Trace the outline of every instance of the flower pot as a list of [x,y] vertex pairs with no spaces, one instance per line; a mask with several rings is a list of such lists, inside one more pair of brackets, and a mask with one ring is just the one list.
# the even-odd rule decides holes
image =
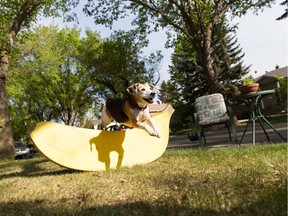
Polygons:
[[242,94],[253,93],[258,91],[259,87],[259,83],[253,83],[253,84],[242,86],[239,87],[239,89]]

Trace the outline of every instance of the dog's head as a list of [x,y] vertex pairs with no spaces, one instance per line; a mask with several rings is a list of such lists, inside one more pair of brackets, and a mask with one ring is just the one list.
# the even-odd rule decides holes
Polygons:
[[154,102],[155,97],[158,90],[157,89],[155,86],[149,83],[140,84],[139,82],[128,87],[127,90],[129,93],[130,94],[134,96],[137,102],[146,104],[150,104]]

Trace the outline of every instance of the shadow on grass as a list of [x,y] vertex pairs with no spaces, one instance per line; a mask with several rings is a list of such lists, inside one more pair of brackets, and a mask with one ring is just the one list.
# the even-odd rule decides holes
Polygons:
[[231,212],[237,213],[237,215],[269,215],[286,216],[287,214],[287,183],[286,186],[279,187],[279,186],[276,181],[274,184],[269,187],[265,188],[262,192],[261,195],[254,200],[254,202],[248,202],[246,203],[244,199],[240,206],[238,206],[232,209]]
[[125,215],[149,216],[153,215],[157,216],[168,215],[166,216],[175,215],[187,216],[202,215],[216,216],[231,215],[243,215],[247,216],[262,215],[276,215],[281,216],[287,215],[286,206],[287,197],[286,194],[286,188],[280,188],[276,186],[276,188],[269,190],[266,189],[266,194],[260,198],[251,203],[242,203],[228,210],[226,209],[212,209],[208,207],[190,207],[186,203],[182,203],[174,198],[170,197],[152,202],[142,201],[129,202],[113,204],[97,205],[97,201],[92,202],[88,200],[82,203],[74,199],[62,201],[61,200],[55,201],[40,199],[36,199],[29,202],[22,202],[12,201],[5,203],[0,203],[0,208],[3,214],[12,216],[15,215],[19,215],[20,212],[27,215],[39,215],[40,211],[42,215],[79,215],[83,216],[88,215],[99,215],[103,216],[108,215]]
[[114,205],[110,205],[96,206],[88,208],[81,208],[79,207],[66,209],[62,207],[58,206],[52,206],[48,201],[42,200],[30,202],[16,202],[0,203],[0,207],[3,214],[12,216],[15,215],[19,216],[19,212],[23,212],[27,215],[37,215],[40,211],[42,215],[75,215],[88,216],[99,215],[104,216],[119,215],[128,216],[132,215],[139,216],[150,216],[157,215],[161,216],[165,215],[169,216],[170,215],[190,215],[223,215],[223,213],[214,211],[213,210],[195,209],[176,206],[157,205],[153,205],[149,203],[138,201],[140,202],[118,204]]
[[48,170],[41,168],[40,164],[48,162],[46,161],[48,160],[40,158],[38,159],[28,159],[24,161],[19,162],[18,164],[14,163],[9,163],[0,165],[0,170],[2,170],[9,169],[11,166],[11,169],[15,167],[16,166],[20,167],[19,171],[10,172],[2,174],[0,172],[0,179],[18,177],[33,177],[57,175],[61,175],[79,172],[79,171],[67,169],[62,167],[61,168],[60,170],[52,170],[51,172],[51,169]]

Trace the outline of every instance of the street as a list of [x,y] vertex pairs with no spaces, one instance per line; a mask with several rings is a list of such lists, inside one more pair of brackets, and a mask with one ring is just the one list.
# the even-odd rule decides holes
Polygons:
[[[234,144],[229,138],[228,129],[224,127],[218,130],[209,130],[209,128],[206,129],[205,134],[207,144],[202,143],[204,147],[217,147],[234,146],[238,146],[238,144]],[[181,135],[177,136],[171,135],[169,141],[167,149],[168,148],[194,147],[198,147],[200,146],[198,141],[190,141],[187,135]],[[255,134],[256,145],[259,145],[261,143],[269,143],[260,125],[257,125],[256,128],[256,136]],[[279,135],[274,132],[268,125],[264,124],[264,127],[271,141],[271,143],[284,142]],[[281,123],[273,125],[280,134],[287,140],[287,123]],[[252,128],[253,127],[249,126],[246,133],[241,145],[252,145]],[[244,131],[245,126],[241,126],[236,128],[237,133],[238,141],[239,142],[241,138]]]

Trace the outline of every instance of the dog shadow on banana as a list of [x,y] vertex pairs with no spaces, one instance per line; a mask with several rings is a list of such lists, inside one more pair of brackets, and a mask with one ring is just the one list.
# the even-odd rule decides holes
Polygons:
[[[158,89],[153,85],[149,83],[135,83],[127,88],[128,95],[124,98],[111,98],[107,99],[102,109],[101,123],[101,127],[104,131],[111,122],[123,123],[127,125],[130,125],[134,128],[138,128],[146,131],[150,136],[154,136],[160,138],[161,135],[157,126],[154,122],[150,115],[148,105],[154,103]],[[122,146],[125,136],[125,131],[116,131],[112,133],[118,133],[115,140],[115,136],[109,136],[109,133],[105,133],[101,132],[100,135],[90,140],[90,151],[92,152],[94,144],[98,154],[98,161],[105,163],[106,170],[110,169],[111,162],[110,153],[115,151],[118,155],[118,158],[116,168],[120,168],[123,160],[124,154],[124,150]]]
[[[118,153],[118,158],[116,167],[118,170],[121,166],[124,155],[124,150],[122,146],[125,136],[125,131],[114,131],[116,132],[111,132],[107,133],[101,132],[100,133],[97,137],[90,139],[90,150],[91,152],[96,151],[98,152],[98,160],[101,162],[105,163],[105,169],[109,171],[111,163],[111,158],[110,156],[111,152],[116,152],[117,155]],[[109,135],[109,133],[119,133],[117,134],[117,138],[116,140],[114,136]]]
[[107,139],[107,135],[108,134],[104,135],[105,132],[103,130],[98,136],[91,139],[90,140],[90,150],[91,152],[96,151],[98,152],[98,160],[101,162],[105,163],[105,169],[109,171],[111,163],[111,158],[110,156],[111,152],[116,152],[117,155],[118,153],[118,158],[116,167],[118,170],[121,166],[124,155],[124,150],[122,146],[125,137],[125,133],[124,131],[120,131],[110,132],[108,133],[117,133],[117,139],[115,139],[115,136],[109,136]]

